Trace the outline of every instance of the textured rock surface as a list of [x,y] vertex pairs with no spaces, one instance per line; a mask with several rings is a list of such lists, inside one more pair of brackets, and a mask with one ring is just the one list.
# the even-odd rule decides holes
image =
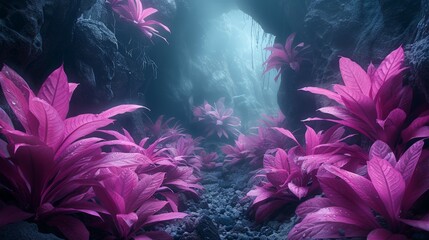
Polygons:
[[426,101],[429,101],[429,36],[429,0],[422,0],[422,7],[421,12],[426,14],[422,16],[420,21],[417,26],[414,42],[407,46],[407,57],[411,66],[411,70],[412,74],[411,79],[420,89],[422,89],[426,99]]
[[38,228],[36,224],[24,222],[18,222],[20,223],[11,224],[4,226],[0,228],[0,239],[5,240],[61,240],[61,239],[52,234],[45,234],[38,232]]
[[89,19],[79,19],[74,26],[73,33],[72,42],[66,56],[65,62],[66,70],[70,81],[80,83],[80,87],[77,90],[76,94],[81,97],[75,98],[75,103],[79,106],[95,105],[90,101],[100,101],[105,104],[114,97],[111,87],[111,83],[115,70],[115,55],[118,50],[117,41],[115,36],[102,22]]
[[[263,224],[256,224],[248,217],[247,210],[250,203],[249,199],[243,200],[247,191],[251,188],[249,181],[250,176],[249,171],[245,166],[241,166],[224,172],[221,168],[208,172],[204,172],[202,183],[205,189],[201,198],[197,203],[190,200],[186,212],[190,215],[182,221],[166,225],[166,229],[174,236],[174,239],[182,240],[221,239],[229,240],[244,239],[256,239],[265,240],[284,239],[294,224],[294,219],[289,216],[284,216],[278,220],[269,221]],[[209,230],[200,231],[203,226]]]
[[22,67],[35,59],[36,55],[40,54],[42,50],[41,33],[40,33],[43,21],[43,2],[38,0],[28,0],[26,1],[2,1],[0,11],[0,44],[1,48],[0,55],[0,62]]

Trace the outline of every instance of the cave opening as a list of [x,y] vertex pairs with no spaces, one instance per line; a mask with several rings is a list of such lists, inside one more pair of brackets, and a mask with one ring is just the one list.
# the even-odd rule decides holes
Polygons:
[[172,33],[167,50],[160,56],[157,64],[159,73],[156,80],[152,81],[147,94],[148,107],[153,109],[153,116],[167,114],[189,123],[192,108],[205,102],[213,103],[221,98],[225,98],[225,103],[234,108],[234,112],[242,118],[243,126],[247,127],[256,124],[262,114],[277,114],[279,110],[277,102],[277,92],[281,81],[273,81],[276,72],[272,70],[263,75],[264,68],[263,64],[269,54],[265,47],[273,45],[274,36],[264,33],[263,29],[249,16],[236,7],[219,10],[207,13],[209,6],[203,5],[199,11],[192,16],[186,15],[177,25],[178,31],[185,31],[181,33]]

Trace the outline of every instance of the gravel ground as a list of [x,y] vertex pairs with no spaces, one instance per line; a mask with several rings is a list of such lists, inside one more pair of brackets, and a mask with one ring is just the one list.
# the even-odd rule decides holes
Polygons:
[[207,172],[203,172],[202,184],[205,189],[201,195],[201,199],[196,201],[192,200],[187,201],[187,208],[185,212],[190,215],[182,221],[178,221],[174,223],[166,225],[167,231],[178,240],[186,239],[195,240],[223,239],[228,240],[243,239],[268,240],[284,239],[294,223],[294,216],[289,220],[281,221],[271,221],[261,224],[257,224],[249,218],[248,211],[250,200],[242,200],[245,195],[250,188],[249,179],[251,175],[250,170],[244,167],[240,167],[226,172],[220,168]]

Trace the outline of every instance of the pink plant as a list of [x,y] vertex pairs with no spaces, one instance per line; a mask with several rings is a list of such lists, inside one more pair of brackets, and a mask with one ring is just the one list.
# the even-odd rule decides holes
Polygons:
[[157,118],[155,122],[145,122],[145,135],[151,138],[152,139],[158,139],[162,137],[165,137],[169,139],[173,138],[176,139],[185,135],[184,133],[184,129],[177,123],[171,124],[174,120],[174,118],[170,118],[164,121],[164,116],[162,115]]
[[158,30],[154,26],[158,26],[164,29],[165,31],[170,32],[169,28],[160,22],[155,20],[149,20],[146,18],[155,13],[159,11],[154,8],[144,8],[140,0],[108,0],[107,3],[111,6],[112,10],[118,14],[120,18],[133,24],[136,25],[145,36],[150,39],[155,35],[167,42],[166,38],[160,35]]
[[265,221],[275,213],[289,204],[297,202],[309,194],[317,193],[318,189],[318,185],[313,176],[305,173],[301,170],[300,166],[295,163],[294,159],[289,156],[285,150],[278,148],[274,156],[270,154],[265,154],[263,169],[260,175],[263,179],[260,186],[255,186],[252,190],[247,193],[247,196],[253,198],[251,209],[257,222]]
[[166,201],[159,200],[155,197],[155,193],[159,190],[164,179],[165,173],[161,172],[150,175],[143,174],[137,175],[133,170],[127,169],[112,168],[109,170],[102,170],[103,180],[94,186],[94,192],[101,205],[106,211],[99,214],[103,217],[101,225],[103,229],[110,233],[111,236],[117,239],[160,239],[161,236],[169,236],[165,233],[161,232],[150,232],[142,231],[146,226],[161,222],[185,217],[186,213],[174,212],[167,212],[163,211],[169,203]]
[[286,148],[290,140],[269,126],[275,126],[280,125],[284,118],[282,114],[277,117],[266,117],[259,127],[254,128],[258,132],[245,135],[240,135],[233,145],[226,145],[221,148],[226,155],[224,164],[227,166],[235,165],[245,161],[251,166],[258,168],[262,167],[264,155],[268,150],[279,148]]
[[200,152],[199,150],[198,157],[199,157],[202,164],[202,169],[206,170],[210,170],[215,168],[221,166],[221,163],[217,163],[216,161],[219,157],[217,153],[216,152],[212,152],[208,153],[206,151],[202,150]]
[[301,62],[306,59],[302,57],[303,50],[309,47],[303,45],[305,44],[301,42],[294,47],[292,45],[296,34],[294,32],[288,36],[284,46],[277,43],[270,47],[264,48],[272,53],[264,63],[266,66],[264,73],[268,72],[272,69],[277,69],[278,73],[275,78],[275,82],[283,72],[288,68],[292,69],[293,71],[297,72],[299,71]]
[[[345,129],[338,125],[336,125],[324,131],[320,131],[316,133],[314,129],[306,125],[305,140],[305,146],[298,143],[295,138],[291,138],[299,145],[293,148],[292,148],[290,153],[294,155],[296,162],[300,165],[302,170],[308,173],[312,172],[316,173],[319,168],[322,164],[328,164],[351,170],[355,170],[365,165],[367,158],[367,154],[363,149],[356,145],[351,145],[343,141],[353,136],[354,135],[345,135]],[[286,136],[291,136],[291,133],[285,129],[281,128],[274,128]]]
[[235,165],[243,161],[253,159],[255,155],[253,153],[251,147],[251,143],[246,135],[240,134],[237,140],[236,139],[233,145],[226,145],[221,147],[222,152],[225,154],[225,158],[224,163],[226,165]]
[[195,151],[199,149],[196,145],[196,141],[189,136],[185,139],[180,137],[178,141],[169,142],[170,138],[166,137],[156,139],[153,143],[149,143],[147,138],[142,139],[138,145],[125,129],[123,135],[115,131],[101,131],[114,137],[119,141],[119,146],[115,146],[116,150],[121,151],[126,151],[136,153],[149,160],[153,164],[140,166],[135,169],[137,174],[156,174],[161,172],[165,173],[160,194],[166,198],[172,210],[177,212],[179,201],[177,194],[182,193],[195,198],[199,197],[198,190],[203,189],[199,183],[200,179],[195,175],[199,173],[200,162],[194,163],[193,159],[197,157]]
[[296,212],[302,220],[290,231],[288,239],[302,239],[365,237],[371,240],[388,239],[407,239],[411,233],[418,231],[429,231],[429,212],[413,207],[429,188],[429,158],[422,152],[423,142],[419,141],[414,144],[397,160],[394,154],[385,143],[376,140],[371,149],[367,169],[367,176],[360,175],[331,165],[325,165],[319,170],[318,177],[325,197],[311,199],[299,206]]
[[1,110],[0,128],[1,134],[6,141],[0,140],[0,190],[4,193],[0,197],[0,225],[27,219],[43,222],[58,228],[67,238],[76,239],[87,239],[89,234],[82,222],[70,214],[81,213],[99,217],[93,206],[89,201],[92,197],[91,186],[95,180],[95,174],[100,168],[142,165],[147,165],[148,161],[133,153],[114,152],[114,153],[103,152],[102,147],[116,144],[101,138],[87,136],[93,132],[112,123],[111,117],[141,108],[137,105],[121,105],[110,109],[98,114],[84,114],[67,118],[68,109],[71,96],[78,84],[68,83],[62,67],[54,71],[47,79],[36,96],[24,80],[9,67],[4,66],[0,74],[0,82],[6,100],[24,129],[23,131],[15,129],[9,117]]
[[286,129],[280,128],[273,128],[288,138],[294,141],[297,146],[293,147],[288,151],[278,148],[274,156],[267,152],[264,157],[263,168],[257,176],[262,178],[261,185],[253,188],[246,196],[254,198],[251,208],[257,221],[267,220],[272,215],[280,209],[292,203],[295,203],[312,196],[320,192],[319,185],[316,176],[317,170],[322,163],[335,165],[341,167],[356,168],[363,165],[362,161],[359,162],[355,160],[362,155],[360,148],[356,149],[342,142],[342,141],[350,136],[343,137],[344,133],[344,129],[336,126],[331,128],[324,132],[316,133],[312,128],[307,126],[307,130],[305,136],[305,146],[300,145],[294,135]]
[[354,129],[366,136],[373,141],[380,140],[387,142],[389,146],[394,147],[399,140],[400,134],[404,128],[404,124],[410,109],[412,97],[412,89],[408,86],[403,86],[402,77],[404,57],[404,52],[401,46],[387,56],[377,69],[371,64],[366,72],[357,64],[349,59],[344,57],[340,58],[339,65],[344,85],[335,84],[332,91],[320,88],[312,87],[303,88],[302,90],[325,96],[339,104],[339,106],[329,106],[318,109],[323,112],[336,118],[313,118],[307,120],[325,120],[341,124]]
[[233,108],[226,108],[224,104],[224,98],[220,98],[213,106],[205,101],[203,105],[194,108],[193,112],[194,116],[199,123],[203,126],[207,136],[208,137],[216,134],[218,138],[224,137],[228,139],[231,135],[235,137],[239,135],[239,127],[241,126],[241,122],[239,118],[233,115]]

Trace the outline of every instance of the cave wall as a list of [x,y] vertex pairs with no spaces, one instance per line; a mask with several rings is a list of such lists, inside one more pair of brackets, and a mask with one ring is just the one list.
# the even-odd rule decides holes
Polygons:
[[[125,102],[139,103],[150,107],[154,116],[167,113],[186,123],[190,120],[190,102],[198,103],[211,92],[212,99],[225,94],[232,103],[239,93],[241,78],[258,78],[247,63],[236,68],[243,60],[230,58],[231,54],[219,53],[218,59],[209,59],[209,55],[201,56],[199,52],[204,44],[205,28],[212,20],[229,11],[239,9],[252,17],[268,33],[275,35],[277,42],[283,42],[290,33],[297,32],[297,39],[311,46],[310,61],[304,64],[298,73],[290,71],[283,74],[278,95],[278,104],[287,117],[291,128],[299,127],[299,121],[311,115],[324,102],[295,89],[310,85],[326,86],[339,81],[338,56],[348,56],[365,67],[371,59],[376,65],[388,53],[402,44],[405,48],[410,68],[408,81],[422,92],[421,102],[429,98],[429,0],[241,0],[143,0],[145,6],[154,6],[159,9],[156,18],[171,28],[172,33],[167,36],[169,45],[156,38],[153,43],[139,36],[139,32],[116,18],[103,0],[22,0],[14,1],[0,0],[0,64],[8,64],[28,80],[36,89],[51,71],[63,63],[69,80],[80,84],[73,101],[72,112],[100,111],[110,105]],[[266,108],[257,101],[246,99],[247,108]]]

